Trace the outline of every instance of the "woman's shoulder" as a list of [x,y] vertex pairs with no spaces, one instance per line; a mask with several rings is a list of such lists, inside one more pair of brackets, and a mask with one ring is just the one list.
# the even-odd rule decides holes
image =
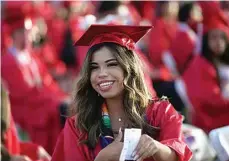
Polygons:
[[78,127],[77,129],[77,116],[70,116],[72,117],[68,117],[66,120],[65,125],[63,131],[65,134],[69,134],[73,135],[72,134],[76,137],[79,138],[81,136],[82,132],[81,133]]
[[64,127],[64,133],[67,129],[67,131],[72,130],[70,131],[75,131],[76,130],[75,125],[75,120],[76,120],[75,116],[70,116],[72,117],[68,117],[66,120]]
[[147,106],[146,112],[159,112],[166,111],[170,108],[173,108],[172,104],[169,102],[169,98],[165,96],[160,97],[162,98],[157,98],[152,100],[148,107]]
[[168,98],[164,96],[163,97],[154,101],[147,107],[146,112],[146,116],[148,121],[155,126],[160,126],[163,120],[167,120],[168,118],[175,117],[181,119],[182,119],[182,117],[175,109],[171,103],[170,103]]

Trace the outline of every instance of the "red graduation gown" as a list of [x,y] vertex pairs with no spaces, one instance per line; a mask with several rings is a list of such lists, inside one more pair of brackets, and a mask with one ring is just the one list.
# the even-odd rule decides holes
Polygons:
[[220,87],[217,81],[217,74],[215,69],[212,64],[211,64],[204,58],[200,56],[196,56],[191,63],[189,67],[182,76],[184,81],[185,81],[187,92],[193,107],[192,118],[192,123],[197,126],[201,128],[205,131],[208,132],[213,129],[228,125],[229,125],[229,100],[224,99],[221,94]]
[[[183,141],[181,130],[182,120],[181,115],[177,113],[170,103],[166,101],[161,102],[157,102],[151,105],[148,109],[146,113],[147,117],[151,125],[162,128],[161,129],[159,140],[161,143],[166,145],[175,150],[178,156],[180,161],[186,161],[191,158],[192,154],[188,147]],[[65,127],[61,133],[57,142],[55,150],[52,157],[52,161],[76,161],[74,160],[83,161],[90,161],[95,160],[91,156],[88,149],[86,145],[79,145],[79,139],[80,133],[79,129],[76,129],[74,125],[75,119],[73,118],[69,118],[66,123]],[[99,141],[94,151],[95,154],[97,155],[101,149],[100,143]],[[145,161],[150,161],[150,159],[146,159]]]
[[8,87],[12,113],[16,123],[18,123],[22,128],[28,132],[32,141],[42,146],[51,154],[56,142],[58,135],[61,130],[60,117],[58,106],[63,100],[66,96],[59,87],[48,72],[44,65],[37,59],[35,55],[30,54],[31,58],[37,65],[37,74],[39,74],[41,80],[40,85],[31,85],[30,82],[34,83],[36,79],[35,79],[31,73],[30,64],[23,64],[18,61],[14,55],[10,54],[6,54],[1,57],[2,59],[1,67],[2,71],[2,77]]
[[63,46],[64,36],[66,29],[67,25],[68,24],[64,22],[64,20],[57,16],[55,16],[57,11],[55,11],[61,9],[59,8],[54,8],[58,6],[52,5],[52,3],[51,2],[45,1],[45,2],[38,4],[36,4],[36,7],[37,15],[43,18],[44,18],[45,22],[47,26],[47,36],[53,44],[55,48],[55,55],[56,53],[58,58],[59,56]]
[[56,50],[57,57],[60,57],[60,55],[64,45],[63,46],[65,39],[64,40],[65,36],[65,33],[67,29],[67,24],[63,19],[59,18],[57,18],[53,17],[53,18],[50,25],[48,26],[49,28],[49,35],[48,35]]
[[172,40],[175,37],[177,29],[177,25],[175,21],[172,23],[166,22],[164,19],[160,18],[161,19],[156,19],[155,23],[153,23],[154,27],[150,32],[150,39],[151,39],[149,44],[150,48],[150,59],[154,66],[158,67],[162,64],[163,64],[161,57],[163,52],[169,48]]
[[145,20],[152,21],[155,17],[155,9],[156,5],[155,1],[141,1],[143,2],[138,1],[140,2],[134,1],[129,2],[132,3],[141,16],[142,19]]
[[[5,146],[7,149],[9,153],[9,154],[14,155],[25,155],[29,157],[29,158],[33,160],[37,160],[38,161],[38,154],[38,150],[39,146],[30,142],[20,142],[17,137],[16,129],[14,121],[11,115],[10,126],[6,132],[4,136],[5,140]],[[40,161],[45,161],[44,158],[43,160],[39,160]]]
[[65,74],[67,72],[67,68],[65,64],[59,59],[59,55],[57,55],[55,48],[53,44],[49,42],[45,42],[39,49],[34,49],[33,51],[46,66],[50,72],[56,76],[60,76]]
[[159,78],[155,78],[156,80],[169,81],[173,80],[173,76],[172,75],[165,65],[162,60],[162,56],[164,52],[164,51],[168,50],[171,44],[171,43],[175,36],[177,31],[177,24],[174,20],[174,22],[167,22],[163,19],[162,18],[158,18],[157,18],[154,23],[153,21],[154,27],[152,31],[150,31],[150,42],[147,44],[150,46],[149,50],[149,54],[150,60],[152,64],[155,68],[157,68],[160,73],[160,74]]
[[177,71],[181,73],[184,69],[186,64],[187,64],[188,60],[192,54],[194,54],[197,41],[197,36],[194,32],[187,24],[181,23],[179,26],[179,28],[175,37],[172,41],[170,51],[175,61],[177,69]]

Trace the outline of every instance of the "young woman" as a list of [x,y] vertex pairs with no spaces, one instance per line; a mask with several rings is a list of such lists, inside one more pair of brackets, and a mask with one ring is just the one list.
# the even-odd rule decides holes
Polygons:
[[227,26],[223,27],[223,25],[215,22],[211,28],[209,26],[208,32],[204,35],[203,39],[202,52],[202,56],[197,56],[193,59],[188,68],[185,72],[182,77],[186,85],[189,98],[193,107],[192,114],[192,124],[202,129],[207,133],[216,128],[222,127],[229,124],[228,114],[229,116],[229,51],[229,43],[227,34],[226,34],[229,30]]
[[123,147],[122,135],[125,128],[141,128],[143,131],[139,142],[133,154],[135,160],[151,160],[162,161],[169,160],[173,161],[180,160],[190,160],[192,153],[183,141],[181,131],[182,119],[181,115],[177,113],[167,99],[158,99],[152,100],[145,82],[140,61],[137,55],[133,52],[135,43],[145,35],[151,28],[147,26],[142,27],[136,26],[100,25],[92,25],[76,43],[76,45],[90,46],[81,73],[81,77],[77,84],[77,88],[75,96],[74,117],[68,119],[64,129],[61,133],[57,142],[55,150],[52,157],[52,161],[71,161],[76,160],[85,161],[89,160],[102,161],[118,161]]

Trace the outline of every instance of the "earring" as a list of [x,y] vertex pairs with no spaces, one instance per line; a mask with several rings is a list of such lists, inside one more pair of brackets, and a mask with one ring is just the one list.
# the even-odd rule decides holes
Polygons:
[[97,92],[98,96],[100,96],[99,92],[98,94]]

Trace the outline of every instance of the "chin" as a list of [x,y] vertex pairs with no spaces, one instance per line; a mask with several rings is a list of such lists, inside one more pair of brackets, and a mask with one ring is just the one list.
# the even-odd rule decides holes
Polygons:
[[123,91],[121,91],[117,90],[119,91],[115,90],[111,91],[113,90],[105,92],[100,93],[100,94],[104,99],[108,99],[121,98],[119,97],[123,95]]
[[104,95],[100,95],[105,99],[111,99],[117,97],[116,95],[112,94],[102,94]]
[[106,93],[102,93],[101,96],[105,99],[111,99],[116,98],[120,96],[120,93],[118,92],[104,92]]

